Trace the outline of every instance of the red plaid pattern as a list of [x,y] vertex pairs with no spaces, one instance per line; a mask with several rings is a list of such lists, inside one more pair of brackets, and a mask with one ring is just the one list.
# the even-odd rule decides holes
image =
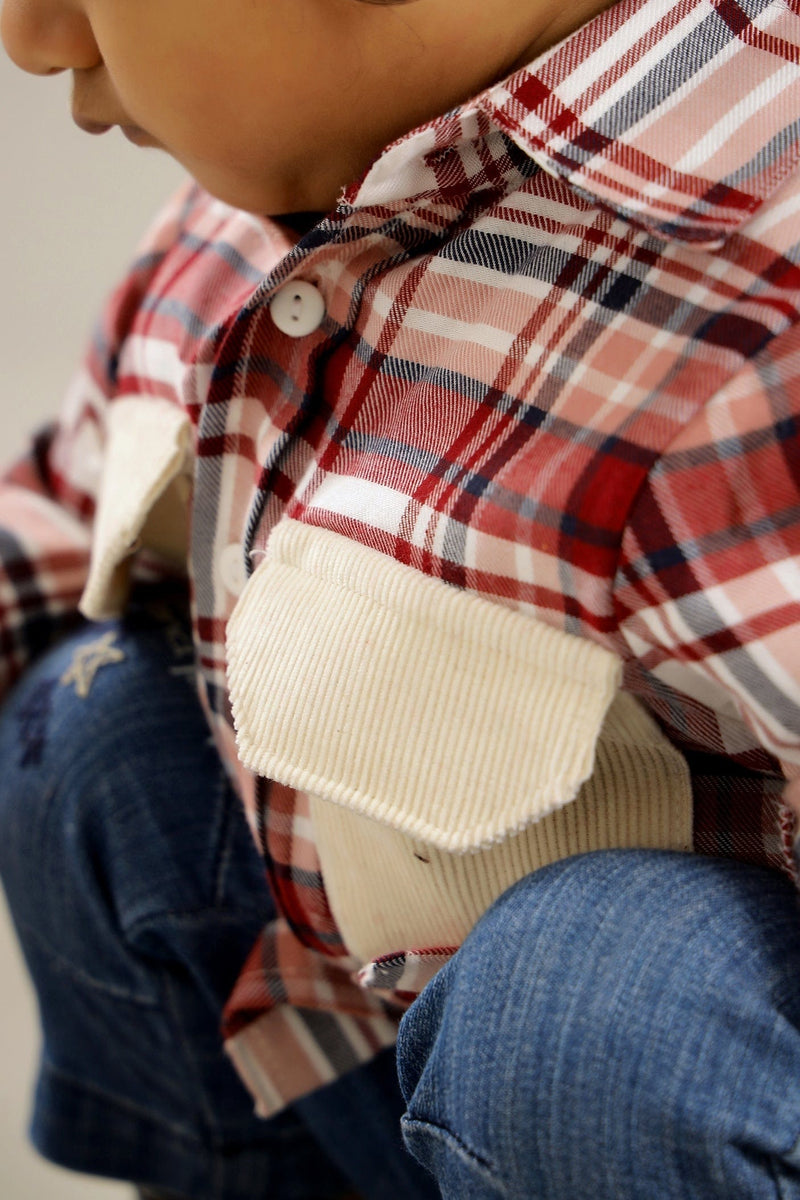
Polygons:
[[[0,670],[8,683],[73,613],[85,574],[109,408],[122,395],[160,397],[190,415],[196,442],[190,564],[199,686],[221,752],[235,773],[281,912],[259,941],[227,1008],[230,1053],[267,1112],[368,1057],[391,1040],[399,1011],[450,951],[398,946],[396,955],[362,967],[347,954],[328,909],[305,796],[250,776],[236,759],[226,679],[225,629],[236,598],[219,571],[222,552],[238,546],[248,570],[258,564],[275,523],[285,517],[337,532],[423,573],[605,646],[623,660],[626,682],[689,760],[694,782],[696,849],[791,869],[792,822],[781,800],[784,772],[800,766],[800,178],[800,12],[780,0],[623,0],[529,67],[388,148],[329,216],[299,240],[286,226],[233,211],[190,186],[167,208],[110,306],[60,421],[4,479],[0,595]],[[313,282],[326,302],[323,325],[302,339],[280,333],[268,302],[290,278]]]

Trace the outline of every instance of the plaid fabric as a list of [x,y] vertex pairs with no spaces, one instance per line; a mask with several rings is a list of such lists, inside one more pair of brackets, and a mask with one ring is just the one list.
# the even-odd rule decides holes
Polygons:
[[[342,944],[327,904],[305,795],[250,776],[236,759],[226,680],[225,629],[237,597],[220,565],[231,546],[245,576],[260,561],[275,523],[285,517],[335,531],[426,574],[611,649],[625,664],[625,685],[645,703],[693,769],[697,849],[791,869],[793,823],[780,797],[785,775],[800,767],[800,124],[800,12],[781,0],[623,0],[526,69],[389,147],[332,212],[300,240],[287,226],[238,213],[189,186],[167,207],[110,307],[59,423],[7,477],[2,491],[1,669],[8,683],[74,611],[85,574],[109,408],[122,395],[161,397],[190,415],[196,439],[190,566],[199,688],[218,744],[237,780],[281,913],[258,942],[227,1008],[226,1028],[232,1056],[266,1113],[366,1058],[393,1039],[398,1012],[450,951],[410,946],[375,964],[355,963]],[[269,301],[290,278],[312,282],[325,300],[325,320],[314,333],[291,339],[272,320]],[[136,572],[151,579],[161,568],[142,554]]]

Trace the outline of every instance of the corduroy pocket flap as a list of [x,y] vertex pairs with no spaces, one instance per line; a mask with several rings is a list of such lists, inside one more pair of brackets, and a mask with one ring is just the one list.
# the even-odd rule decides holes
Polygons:
[[489,846],[570,802],[592,772],[598,735],[620,683],[620,661],[604,648],[429,577],[335,533],[286,519],[273,530],[266,555],[241,595],[228,626],[228,675],[240,757],[245,765],[261,775],[344,806],[445,851],[461,853]]
[[109,408],[108,433],[100,491],[94,525],[90,570],[80,604],[81,613],[95,621],[118,615],[123,610],[127,597],[131,556],[145,543],[170,561],[185,565],[192,448],[191,424],[183,409],[159,397],[119,397]]

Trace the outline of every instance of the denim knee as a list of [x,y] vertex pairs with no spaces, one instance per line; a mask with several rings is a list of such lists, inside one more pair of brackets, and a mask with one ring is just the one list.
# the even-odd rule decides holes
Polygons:
[[43,1047],[30,1135],[44,1157],[73,1169],[153,1184],[201,1200],[242,1200],[256,1196],[325,1197],[344,1193],[347,1178],[363,1180],[365,1194],[424,1196],[435,1194],[398,1137],[402,1100],[389,1083],[394,1062],[388,1052],[269,1121],[259,1119],[221,1044],[219,1013],[244,959],[266,921],[275,915],[260,858],[214,746],[194,691],[192,649],[184,621],[142,611],[108,625],[81,628],[37,661],[0,711],[0,869],[38,998],[43,1030]]
[[[0,710],[0,874],[24,948],[40,945],[64,962],[64,970],[101,976],[96,982],[136,993],[143,985],[141,976],[131,977],[130,947],[158,954],[159,923],[181,913],[252,909],[252,939],[272,911],[261,865],[193,690],[191,645],[181,616],[137,610],[127,620],[82,628],[42,657],[29,671]],[[231,951],[238,965],[243,951],[236,945]],[[127,943],[119,955],[112,949],[117,941]],[[227,869],[236,860],[236,879]]]
[[274,915],[261,860],[209,732],[194,689],[193,654],[184,614],[149,605],[106,625],[81,627],[37,661],[0,710],[0,873],[39,1004],[43,1045],[30,1134],[43,1155],[65,1166],[132,1179],[147,1177],[189,1195],[220,1171],[230,1195],[238,1195],[237,1171],[264,1170],[265,1145],[274,1135],[252,1113],[252,1103],[223,1051],[219,1027],[221,1009],[263,924]]
[[403,1130],[408,1147],[437,1177],[445,1197],[623,1200],[722,1200],[800,1197],[800,937],[796,897],[790,884],[775,874],[729,862],[666,853],[623,851],[588,855],[558,863],[520,881],[487,912],[453,960],[435,977],[403,1019],[398,1046],[398,1067],[407,1107]]

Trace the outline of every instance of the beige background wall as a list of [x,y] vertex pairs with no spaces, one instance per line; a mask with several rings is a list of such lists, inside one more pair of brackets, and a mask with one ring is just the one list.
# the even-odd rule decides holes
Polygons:
[[[3,374],[0,395],[0,460],[7,460],[23,443],[27,432],[57,409],[63,388],[80,354],[102,297],[121,273],[132,247],[161,199],[181,177],[179,169],[161,154],[134,149],[116,131],[95,139],[78,131],[69,120],[69,82],[67,78],[39,79],[25,77],[0,54],[0,362]],[[0,1196],[4,1200],[121,1200],[132,1195],[128,1187],[85,1180],[42,1163],[26,1146],[24,1129],[37,1042],[35,1007],[0,897]]]

